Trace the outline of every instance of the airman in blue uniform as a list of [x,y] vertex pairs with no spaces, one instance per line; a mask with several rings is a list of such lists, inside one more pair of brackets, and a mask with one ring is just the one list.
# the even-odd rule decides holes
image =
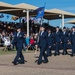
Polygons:
[[71,39],[72,48],[72,52],[71,56],[74,56],[75,52],[75,26],[72,27]]
[[63,48],[63,55],[66,55],[67,53],[67,49],[68,37],[68,32],[66,31],[66,27],[63,28],[62,36]]
[[[46,32],[44,27],[43,24],[40,28],[39,40],[38,44],[40,49],[40,53],[39,58],[37,63],[39,66],[42,62],[47,63],[48,63],[48,61],[47,56],[45,52],[47,47],[47,32]],[[42,57],[44,57],[44,61],[42,61]]]
[[24,57],[22,53],[23,45],[24,39],[24,35],[22,31],[21,33],[21,28],[19,28],[21,27],[17,28],[17,33],[16,31],[14,39],[12,43],[13,44],[17,45],[16,46],[17,52],[17,54],[13,62],[11,62],[15,65],[17,65],[19,63],[18,59],[19,61],[19,57],[20,59],[20,64],[24,64],[25,62],[24,61]]
[[55,44],[56,46],[54,55],[57,56],[55,55],[60,55],[59,48],[60,44],[62,40],[61,39],[61,32],[59,31],[59,27],[57,25],[56,30],[56,32],[54,34],[54,38]]
[[50,56],[52,55],[51,48],[52,48],[53,40],[53,34],[52,34],[50,29],[48,29],[48,33],[47,40],[47,55]]

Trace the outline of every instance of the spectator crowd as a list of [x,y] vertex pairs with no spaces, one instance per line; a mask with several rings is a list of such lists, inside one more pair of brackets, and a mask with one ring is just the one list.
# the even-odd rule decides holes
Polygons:
[[[49,56],[52,55],[51,51],[54,50],[55,50],[55,56],[58,55],[59,55],[59,50],[63,50],[61,49],[65,50],[63,52],[63,54],[67,54],[67,49],[71,49],[72,48],[73,40],[72,42],[73,38],[72,40],[73,35],[72,37],[72,31],[73,33],[75,28],[73,26],[71,29],[67,29],[65,26],[62,31],[58,26],[56,28],[52,28],[52,31],[51,28],[45,28],[46,33],[47,31],[48,36],[51,34],[50,38],[49,36],[48,38],[47,36],[47,41],[49,44],[48,43],[47,45],[47,49],[49,52],[48,51],[49,55],[48,53]],[[15,46],[14,44],[11,48],[11,44],[13,40],[15,35],[16,29],[9,31],[8,30],[10,29],[7,29],[7,30],[1,27],[3,23],[0,23],[0,46],[4,46],[4,49],[2,50],[6,51],[8,48],[8,50],[12,50],[16,47]],[[23,30],[25,40],[24,41],[25,45],[24,43],[23,48],[25,50],[35,50],[35,54],[35,56],[37,52],[36,51],[37,51],[39,46],[38,45],[39,36],[38,38],[39,34],[39,31],[35,32],[31,32],[30,35],[31,36],[27,36],[26,32],[24,31]],[[72,53],[72,57],[74,52],[75,54],[75,52],[74,50]],[[57,34],[55,33],[60,32]],[[49,47],[48,49],[48,44],[49,46]],[[57,53],[56,51],[57,48]]]

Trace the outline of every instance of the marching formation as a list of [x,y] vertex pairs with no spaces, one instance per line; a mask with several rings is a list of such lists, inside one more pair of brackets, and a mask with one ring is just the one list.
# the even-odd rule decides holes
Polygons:
[[[42,61],[44,63],[48,63],[48,56],[51,56],[52,54],[52,50],[54,50],[54,56],[60,55],[60,50],[62,49],[63,50],[62,55],[64,55],[68,54],[68,50],[67,50],[69,46],[72,50],[71,55],[72,56],[74,56],[75,52],[75,26],[72,27],[72,31],[70,32],[67,31],[65,26],[61,32],[58,26],[56,28],[56,32],[52,33],[50,29],[49,28],[46,32],[44,25],[41,25],[40,27],[40,31],[38,35],[38,37],[36,43],[37,47],[39,47],[40,51],[39,57],[37,61],[36,61],[38,65],[42,64]],[[15,65],[19,64],[18,63],[19,57],[21,59],[20,62],[20,64],[24,64],[25,62],[24,57],[22,53],[23,46],[24,42],[24,34],[21,30],[21,28],[18,28],[14,35],[15,35],[13,40],[12,43],[13,44],[15,44],[17,52],[17,54],[13,62],[11,62]],[[42,60],[42,57],[44,57],[44,60]]]

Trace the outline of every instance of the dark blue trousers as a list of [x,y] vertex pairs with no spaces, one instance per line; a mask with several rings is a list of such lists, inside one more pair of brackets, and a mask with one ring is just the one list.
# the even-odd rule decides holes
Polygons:
[[74,54],[75,52],[75,43],[73,43],[72,46],[72,54]]
[[63,44],[63,53],[66,52],[67,52],[67,43],[65,41]]
[[47,51],[47,55],[51,55],[51,48],[48,47]]
[[59,53],[59,49],[60,43],[58,41],[56,44],[55,54]]
[[42,62],[42,57],[44,57],[44,61],[48,61],[46,53],[45,54],[46,47],[40,47],[40,53],[39,57],[38,62]]
[[21,60],[19,61],[24,62],[24,57],[22,53],[22,48],[17,48],[17,54],[14,60],[14,62],[16,62],[17,63],[19,58],[21,58]]

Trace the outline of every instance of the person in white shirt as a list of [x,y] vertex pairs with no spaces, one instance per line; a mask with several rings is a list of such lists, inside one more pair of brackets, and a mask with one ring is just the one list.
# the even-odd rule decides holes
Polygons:
[[5,46],[9,46],[11,43],[10,42],[10,38],[8,37],[6,37],[4,44]]
[[4,37],[4,47],[3,51],[6,51],[7,49],[7,47],[11,46],[10,38],[8,37]]

